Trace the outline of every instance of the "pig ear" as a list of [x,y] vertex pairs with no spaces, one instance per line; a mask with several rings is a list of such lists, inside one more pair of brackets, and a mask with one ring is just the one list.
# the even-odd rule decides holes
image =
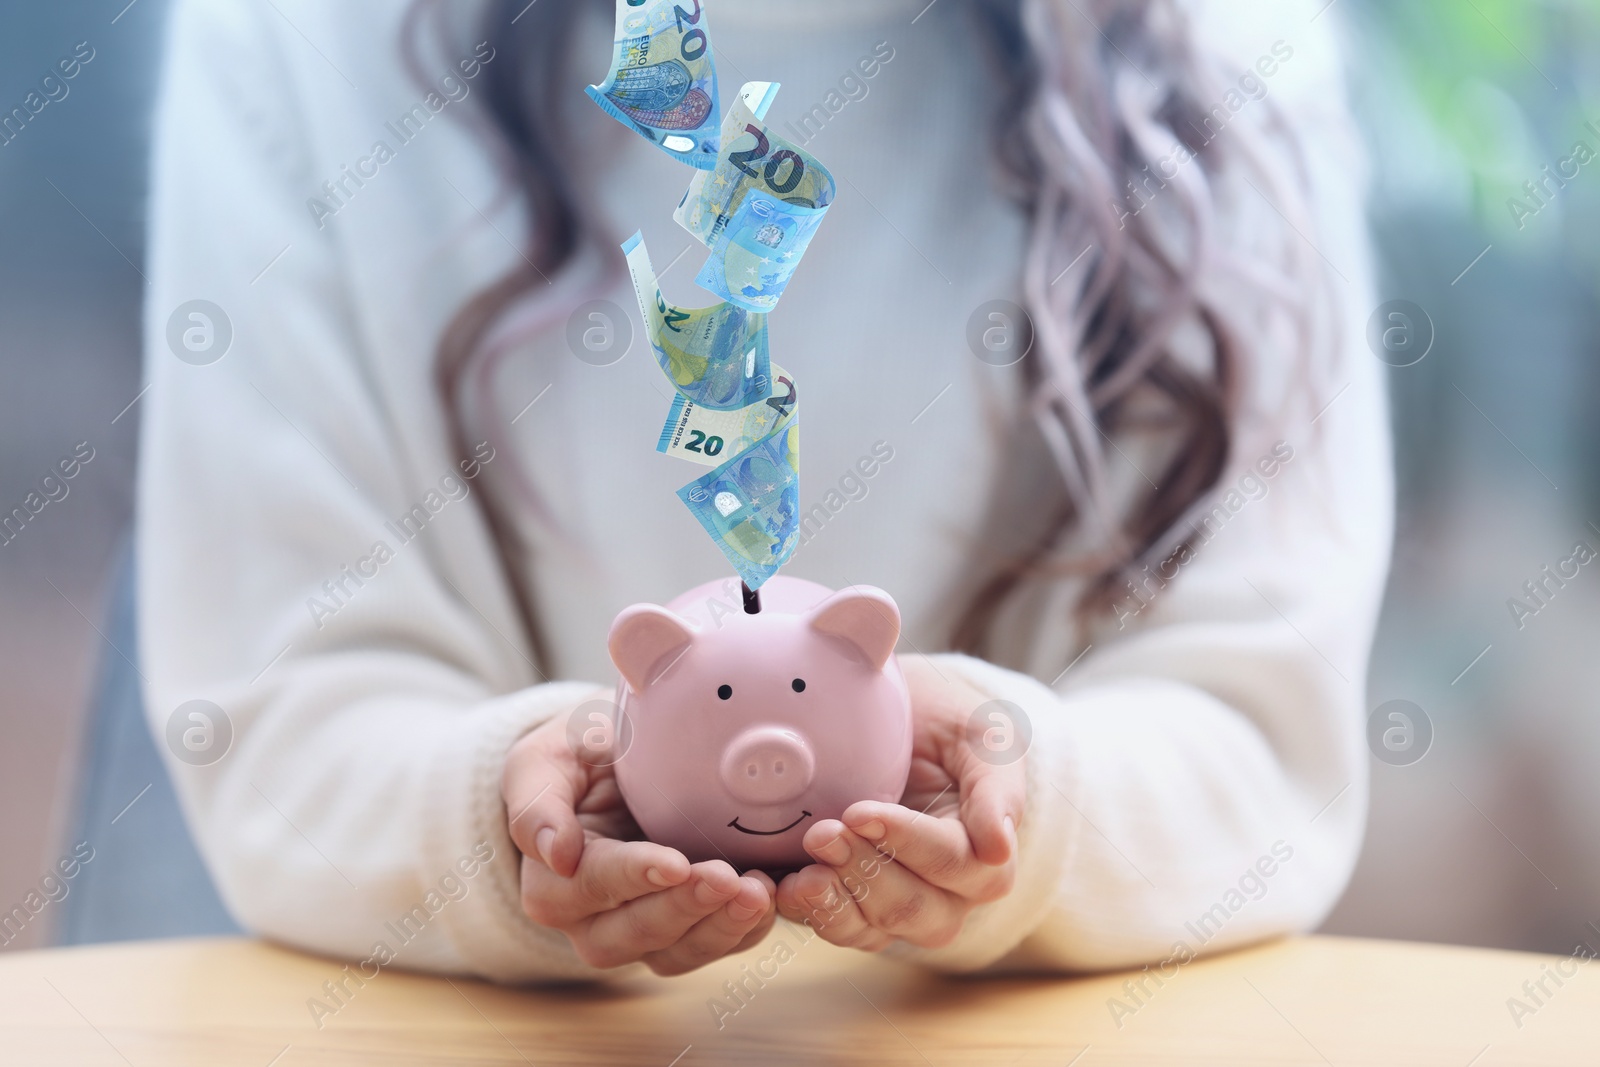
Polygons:
[[634,692],[641,692],[687,648],[698,631],[694,625],[662,607],[651,604],[630,606],[617,616],[611,627],[608,638],[608,648],[612,661]]
[[874,669],[881,669],[892,654],[900,633],[901,620],[897,605],[889,595],[873,587],[861,586],[839,591],[812,610],[807,617],[811,628],[823,634],[843,639],[860,652]]

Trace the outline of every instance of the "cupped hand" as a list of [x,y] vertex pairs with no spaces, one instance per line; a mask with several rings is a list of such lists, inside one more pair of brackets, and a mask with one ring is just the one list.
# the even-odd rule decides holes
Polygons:
[[[524,911],[536,923],[559,930],[571,941],[579,957],[593,967],[610,968],[637,961],[661,975],[682,974],[760,941],[775,920],[775,884],[761,871],[741,876],[721,859],[692,864],[677,850],[644,840],[623,801],[610,767],[585,762],[568,743],[567,716],[563,714],[523,736],[509,751],[501,782],[511,838],[521,852],[521,900]],[[610,699],[610,690],[595,693],[589,700]]]
[[826,941],[876,952],[898,939],[923,947],[941,947],[955,939],[975,906],[1004,897],[1014,884],[1017,860],[1017,835],[1025,801],[1025,767],[1020,757],[1009,762],[983,758],[968,725],[973,712],[990,698],[953,673],[920,656],[900,656],[910,693],[913,723],[913,757],[907,788],[901,803],[858,802],[847,809],[840,820],[822,820],[808,829],[802,844],[817,862],[785,877],[777,889],[777,912],[796,922],[808,922]]

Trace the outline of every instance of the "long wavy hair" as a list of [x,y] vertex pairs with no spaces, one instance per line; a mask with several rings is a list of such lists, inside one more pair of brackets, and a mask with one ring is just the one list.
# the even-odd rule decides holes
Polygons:
[[[1243,375],[1258,361],[1268,333],[1261,316],[1280,312],[1306,359],[1316,342],[1315,311],[1325,286],[1321,265],[1290,240],[1268,268],[1219,227],[1219,200],[1247,181],[1293,227],[1310,216],[1292,132],[1283,122],[1238,123],[1219,136],[1206,122],[1239,77],[1198,49],[1176,0],[967,0],[1003,88],[994,134],[1005,190],[1030,222],[1022,291],[1035,340],[1023,362],[1026,411],[1050,455],[1063,492],[1041,535],[974,578],[953,616],[950,647],[982,653],[1006,605],[1036,581],[1076,580],[1079,619],[1107,610],[1137,567],[1169,561],[1191,545],[1194,516],[1204,511],[1229,462]],[[497,50],[479,88],[483,134],[528,209],[522,256],[507,274],[461,306],[439,341],[434,379],[456,451],[466,456],[473,413],[483,413],[494,366],[529,329],[555,327],[582,300],[609,291],[622,277],[616,242],[588,201],[586,175],[570,171],[561,145],[571,143],[562,119],[572,87],[564,60],[584,18],[610,18],[611,0],[489,0],[481,32]],[[544,652],[511,500],[479,493],[533,648]],[[1117,507],[1108,474],[1118,432],[1154,425],[1165,440],[1146,492]],[[407,41],[414,70],[426,29],[441,19],[442,0],[415,0]],[[1175,149],[1193,154],[1171,173]],[[527,500],[538,506],[538,496],[519,474]]]

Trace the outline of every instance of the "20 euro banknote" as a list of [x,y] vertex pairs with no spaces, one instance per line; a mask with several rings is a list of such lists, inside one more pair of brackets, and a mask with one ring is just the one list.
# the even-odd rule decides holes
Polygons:
[[585,91],[603,110],[674,157],[702,170],[715,167],[720,145],[720,113],[714,57],[701,0],[616,0],[616,22],[612,63],[606,81]]
[[706,308],[688,309],[666,304],[640,232],[622,244],[648,337],[660,367],[681,395],[701,407],[716,410],[738,410],[765,398],[771,390],[770,360],[766,314],[751,312],[727,301]]
[[680,394],[674,396],[658,441],[657,451],[702,465],[716,466],[783,428],[783,423],[797,412],[797,390],[792,377],[775,363],[772,367],[772,389],[765,399],[735,411],[718,411],[696,404]]
[[695,281],[733,304],[755,312],[769,312],[776,306],[836,194],[835,180],[825,166],[798,146],[774,134],[763,119],[778,89],[777,83],[747,82],[723,123],[720,152],[713,168],[695,175],[673,218],[712,251]]
[[784,429],[771,435],[679,489],[677,493],[751,590],[755,590],[791,558],[799,539],[798,416],[792,416]]

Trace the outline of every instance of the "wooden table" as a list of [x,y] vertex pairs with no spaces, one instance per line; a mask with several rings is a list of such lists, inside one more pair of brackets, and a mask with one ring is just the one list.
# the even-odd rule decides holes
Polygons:
[[[528,990],[384,971],[317,1023],[307,1002],[341,975],[341,964],[241,939],[137,943],[0,956],[0,1064],[297,1067],[334,1064],[623,1065],[630,1067],[773,1064],[1040,1067],[1158,1065],[1368,1064],[1451,1067],[1600,1064],[1600,965],[1579,967],[1536,1006],[1523,988],[1565,961],[1559,957],[1324,937],[1296,939],[1190,964],[1134,1000],[1126,991],[1127,975],[1071,980],[957,980],[934,977],[889,961],[837,950],[819,941],[803,944],[781,926],[766,945],[678,980],[636,977],[604,987]],[[735,1014],[723,983],[768,973]],[[1514,996],[1535,1010],[1514,1021],[1506,1001]],[[778,938],[796,950],[791,960],[774,961]]]

